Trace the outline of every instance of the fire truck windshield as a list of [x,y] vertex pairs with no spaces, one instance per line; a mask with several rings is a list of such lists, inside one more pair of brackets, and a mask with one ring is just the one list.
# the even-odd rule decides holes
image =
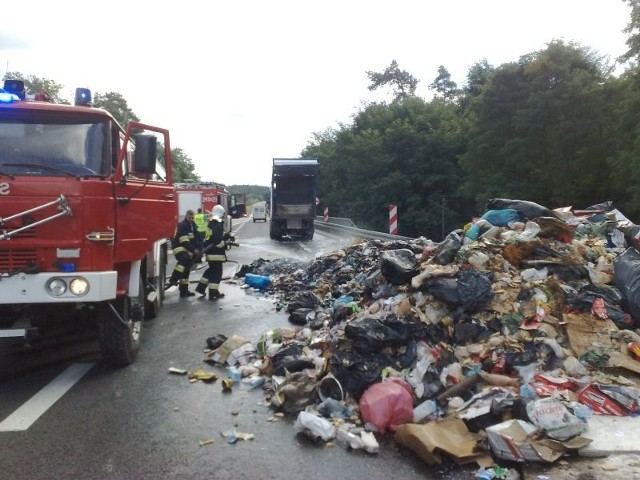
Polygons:
[[111,170],[109,132],[109,124],[100,120],[89,124],[86,119],[73,120],[65,118],[35,117],[30,119],[21,118],[0,118],[0,170],[6,174],[16,176],[26,175],[51,176],[69,175],[74,176],[107,176]]

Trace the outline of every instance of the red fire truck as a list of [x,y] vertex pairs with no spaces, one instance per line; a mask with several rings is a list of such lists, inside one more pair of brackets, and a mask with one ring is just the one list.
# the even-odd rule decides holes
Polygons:
[[[167,239],[174,234],[177,217],[175,191],[172,183],[170,142],[168,130],[131,121],[124,131],[107,111],[91,107],[91,91],[77,88],[74,105],[53,104],[45,92],[29,98],[22,81],[8,80],[0,91],[0,341],[19,340],[34,344],[71,325],[97,332],[104,360],[116,366],[133,362],[139,348],[142,320],[157,315],[163,301],[169,245]],[[156,155],[160,139],[165,155]]]
[[227,217],[225,223],[225,230],[231,230],[231,197],[225,185],[217,182],[184,182],[175,184],[178,202],[178,215],[181,220],[184,216],[187,210],[192,210],[196,213],[198,208],[202,208],[204,213],[210,213],[215,205],[222,205],[227,213]]

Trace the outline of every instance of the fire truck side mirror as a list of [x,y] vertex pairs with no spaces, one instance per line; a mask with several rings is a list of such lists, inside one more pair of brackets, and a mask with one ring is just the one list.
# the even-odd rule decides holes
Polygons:
[[154,135],[142,134],[135,135],[135,145],[134,160],[132,168],[133,172],[134,173],[154,174],[156,170],[157,139]]

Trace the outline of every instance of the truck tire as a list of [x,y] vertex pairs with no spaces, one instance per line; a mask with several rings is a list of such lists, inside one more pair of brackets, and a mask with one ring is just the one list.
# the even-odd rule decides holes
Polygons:
[[[111,302],[104,302],[100,309],[99,328],[99,338],[103,359],[109,364],[115,366],[126,366],[133,362],[140,348],[140,335],[144,314],[144,286],[141,281],[138,297],[133,298],[129,297],[119,298]],[[118,314],[125,321],[126,327],[114,312],[112,306],[114,307]]]
[[304,240],[310,241],[313,239],[314,233],[314,225],[312,224],[310,224],[305,231]]
[[280,241],[282,238],[281,229],[280,231],[280,226],[272,221],[270,227],[270,237],[272,240],[276,240]]
[[[166,264],[161,259],[160,272],[157,277],[148,280],[144,294],[145,304],[145,319],[149,320],[157,318],[163,305],[165,294]],[[155,301],[148,301],[148,294],[154,291],[156,292]]]

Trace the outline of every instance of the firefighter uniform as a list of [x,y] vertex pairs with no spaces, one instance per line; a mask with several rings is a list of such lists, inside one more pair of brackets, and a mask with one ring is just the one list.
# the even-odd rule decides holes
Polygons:
[[223,272],[223,263],[227,261],[226,252],[228,245],[225,238],[223,218],[218,217],[214,217],[209,221],[204,243],[205,257],[208,267],[203,274],[196,287],[196,292],[204,296],[208,289],[208,298],[212,301],[225,296],[219,290]]
[[174,285],[178,284],[181,298],[196,295],[188,290],[190,269],[194,259],[199,258],[198,241],[198,237],[196,228],[193,222],[193,211],[188,211],[184,220],[178,223],[175,236],[172,239],[172,247],[177,263],[173,272],[170,278],[169,284]]
[[194,221],[198,235],[198,245],[202,248],[207,229],[207,215],[203,212],[200,207],[194,217]]

